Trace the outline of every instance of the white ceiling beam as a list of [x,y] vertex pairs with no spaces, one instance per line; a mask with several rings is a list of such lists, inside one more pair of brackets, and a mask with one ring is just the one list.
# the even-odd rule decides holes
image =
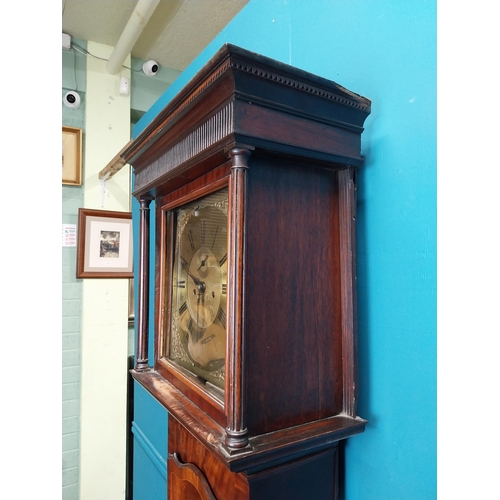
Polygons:
[[160,0],[139,0],[113,51],[106,65],[106,70],[111,74],[117,74],[121,69],[126,58],[131,52],[134,46],[157,6]]

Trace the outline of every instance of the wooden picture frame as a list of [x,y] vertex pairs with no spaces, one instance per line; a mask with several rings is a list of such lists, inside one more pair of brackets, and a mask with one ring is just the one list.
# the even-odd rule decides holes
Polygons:
[[77,253],[77,263],[76,278],[133,278],[133,260],[132,251],[133,247],[132,222],[132,212],[109,211],[80,208],[78,215]]
[[82,129],[68,126],[62,126],[62,184],[79,186],[82,185]]

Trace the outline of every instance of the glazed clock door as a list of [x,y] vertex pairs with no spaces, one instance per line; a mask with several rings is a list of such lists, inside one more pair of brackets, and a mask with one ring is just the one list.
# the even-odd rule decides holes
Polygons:
[[225,188],[172,210],[172,218],[175,222],[173,264],[171,286],[171,309],[170,313],[168,358],[172,362],[222,390],[224,386],[226,342],[226,322],[227,266],[228,190]]

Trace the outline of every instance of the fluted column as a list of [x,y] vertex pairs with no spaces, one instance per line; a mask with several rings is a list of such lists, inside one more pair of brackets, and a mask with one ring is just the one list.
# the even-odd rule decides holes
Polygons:
[[149,370],[148,357],[148,340],[149,320],[148,316],[149,300],[149,265],[150,243],[150,204],[153,199],[149,196],[144,196],[139,199],[140,207],[139,249],[139,265],[138,274],[139,278],[138,289],[137,323],[137,332],[135,357],[136,359],[135,370],[140,372]]
[[356,195],[355,170],[350,168],[339,171],[338,175],[339,183],[340,210],[339,217],[340,221],[341,263],[340,273],[341,281],[342,332],[344,387],[344,396],[343,407],[346,414],[352,417],[356,417],[357,396],[357,374],[356,370],[357,362],[357,331],[356,268]]
[[245,245],[246,188],[249,150],[234,147],[229,153],[232,159],[232,166],[230,180],[230,199],[229,226],[231,230],[229,243],[228,262],[231,276],[228,280],[228,314],[229,318],[228,327],[228,350],[229,354],[226,367],[227,421],[225,443],[228,448],[238,449],[245,447],[248,443],[248,430],[246,426],[245,397],[245,368],[242,362],[244,358],[244,307]]

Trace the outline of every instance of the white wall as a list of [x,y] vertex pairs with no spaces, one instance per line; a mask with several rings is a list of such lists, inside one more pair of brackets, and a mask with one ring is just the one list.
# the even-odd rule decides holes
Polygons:
[[[80,500],[119,500],[125,497],[126,461],[126,395],[128,340],[128,279],[84,279],[83,283],[82,304],[82,340],[80,478]],[[130,137],[130,97],[119,95],[119,82],[121,75],[130,78],[130,71],[124,69],[117,75],[107,74],[105,67],[106,61],[91,57],[87,61],[86,122],[84,191],[84,208],[129,212],[130,208],[130,169],[126,166],[106,182],[104,198],[98,174],[128,141]],[[87,50],[93,55],[107,59],[114,48],[93,42],[88,42]],[[130,66],[130,57],[124,64]]]

